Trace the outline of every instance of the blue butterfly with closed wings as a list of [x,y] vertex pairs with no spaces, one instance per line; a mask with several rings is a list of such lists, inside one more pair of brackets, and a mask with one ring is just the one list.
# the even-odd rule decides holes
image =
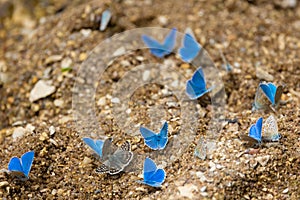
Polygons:
[[111,18],[111,14],[110,10],[105,10],[102,14],[101,18],[100,31],[104,31],[106,28]]
[[169,123],[165,122],[162,127],[159,133],[154,133],[153,131],[141,126],[140,129],[140,131],[144,139],[145,144],[150,148],[154,150],[163,149],[164,149],[168,141],[168,124]]
[[260,83],[256,93],[253,108],[254,110],[257,109],[267,108],[270,104],[270,102],[272,106],[277,106],[281,98],[282,92],[283,92],[283,88],[281,85],[277,87],[273,83],[269,82],[270,83]]
[[161,187],[161,184],[164,182],[166,175],[165,171],[162,169],[157,169],[157,167],[154,161],[151,159],[147,157],[144,162],[143,175],[144,180],[143,181],[139,181],[137,182],[141,183],[154,187]]
[[191,62],[198,54],[201,48],[200,44],[198,43],[197,42],[193,36],[189,33],[185,33],[182,46],[179,50],[179,54],[181,58],[184,62]]
[[28,180],[29,178],[29,172],[30,172],[34,157],[34,151],[30,151],[25,153],[21,156],[21,158],[16,157],[12,157],[8,165],[8,169],[11,175],[23,181]]
[[155,56],[162,58],[165,56],[170,54],[174,48],[176,41],[176,28],[173,28],[169,34],[166,37],[163,43],[162,44],[160,43],[156,40],[146,35],[142,35],[142,39],[145,44],[150,48],[150,52]]
[[86,144],[101,158],[102,158],[102,150],[104,142],[105,141],[99,140],[94,140],[90,138],[87,137],[82,139],[85,143]]
[[261,116],[254,125],[253,123],[250,128],[249,133],[248,135],[242,135],[240,136],[242,140],[247,141],[249,146],[253,147],[253,146],[255,147],[260,145],[262,141],[262,125],[263,119]]
[[206,84],[204,74],[202,69],[201,67],[197,69],[190,80],[187,81],[186,88],[186,93],[190,99],[196,99],[211,91],[212,89],[213,88],[206,89]]

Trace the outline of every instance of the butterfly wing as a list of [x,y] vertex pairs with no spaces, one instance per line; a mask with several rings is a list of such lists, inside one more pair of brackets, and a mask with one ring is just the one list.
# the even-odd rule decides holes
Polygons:
[[261,142],[261,138],[262,124],[262,118],[259,118],[256,123],[256,124],[251,125],[249,133],[249,136],[253,138],[259,142]]
[[106,28],[111,18],[111,12],[109,10],[105,10],[102,14],[101,20],[100,31],[104,31]]
[[196,41],[193,37],[193,36],[188,33],[187,32],[184,36],[183,43],[183,48],[182,46],[179,50],[179,54],[181,58],[184,62],[191,62],[198,54],[201,48],[201,47]]
[[148,184],[154,187],[160,187],[163,182],[164,182],[165,178],[166,175],[164,170],[162,169],[157,169],[157,170],[153,175],[151,178],[151,181],[148,180]]
[[21,156],[21,160],[22,164],[23,172],[27,178],[29,174],[29,172],[30,172],[34,157],[34,151],[30,151],[28,152],[27,152]]
[[9,164],[8,165],[8,170],[12,172],[15,171],[20,172],[24,174],[23,172],[23,168],[20,160],[18,157],[12,157],[10,160]]
[[144,162],[143,174],[144,180],[144,181],[148,182],[146,181],[150,181],[153,179],[151,179],[155,172],[156,172],[157,168],[157,167],[153,160],[147,157]]
[[[262,83],[261,82],[260,87],[263,91],[265,95],[266,95],[268,99],[272,104],[273,106],[275,103],[275,98],[276,86],[271,83],[265,84],[267,83]],[[274,92],[274,88],[275,86],[275,90]]]
[[176,41],[176,32],[177,32],[176,28],[173,28],[170,32],[166,37],[164,41],[164,46],[167,51],[166,53],[169,53],[167,54],[171,53],[175,45]]
[[117,147],[116,146],[112,144],[112,140],[113,142],[112,138],[108,138],[106,139],[105,139],[103,144],[102,151],[102,160],[106,161],[107,160],[110,158],[117,149]]
[[281,136],[278,132],[278,128],[276,118],[272,115],[270,115],[263,124],[263,137],[262,137],[264,141],[273,141],[271,142],[280,141],[278,140],[282,137]]
[[94,141],[93,139],[89,138],[83,138],[83,140],[85,143],[86,144],[98,155],[101,157],[102,157],[102,149],[104,142],[102,140],[98,140]]
[[150,48],[150,52],[155,56],[159,57],[160,58],[164,57],[166,49],[165,51],[165,49],[162,44],[159,43],[159,42],[152,38],[146,35],[142,35],[142,39],[145,44]]
[[156,133],[155,133],[152,131],[146,128],[141,126],[140,129],[140,131],[144,139],[145,144],[150,148],[155,150],[158,149],[158,142]]
[[196,99],[202,96],[206,93],[210,91],[206,89],[206,84],[203,71],[202,72],[202,68],[198,68],[196,72],[193,74],[192,79],[188,80],[187,83],[186,88],[186,92],[190,99]]
[[160,133],[156,136],[159,138],[158,143],[158,148],[160,149],[164,149],[168,141],[168,124],[169,123],[165,122],[162,127]]

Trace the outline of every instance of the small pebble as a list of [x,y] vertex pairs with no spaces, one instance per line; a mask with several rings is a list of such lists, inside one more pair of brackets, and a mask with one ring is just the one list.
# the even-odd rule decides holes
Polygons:
[[116,97],[115,97],[111,99],[111,102],[114,103],[119,104],[120,103],[120,99]]
[[56,89],[54,86],[52,86],[47,82],[43,80],[39,80],[35,85],[31,91],[30,93],[30,97],[29,98],[30,102],[33,102],[40,99],[48,96],[54,93]]
[[14,140],[18,138],[23,137],[26,132],[26,131],[27,130],[22,127],[19,127],[15,128],[12,136]]
[[56,131],[55,127],[54,126],[50,126],[49,128],[50,136],[52,136]]
[[283,194],[287,194],[289,192],[289,188],[287,188],[282,191]]

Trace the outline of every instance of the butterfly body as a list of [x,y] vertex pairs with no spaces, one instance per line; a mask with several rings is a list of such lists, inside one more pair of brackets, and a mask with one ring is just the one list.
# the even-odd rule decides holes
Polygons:
[[109,138],[104,141],[102,153],[103,154],[102,159],[102,165],[98,168],[96,170],[97,173],[108,173],[112,175],[120,173],[126,166],[128,166],[132,159],[133,155],[133,154],[130,150],[130,144],[127,140],[126,142],[122,144],[120,148],[115,147],[112,143],[112,138]]
[[165,122],[162,127],[160,132],[156,134],[153,131],[141,126],[140,129],[141,135],[143,136],[145,144],[150,148],[154,150],[164,149],[168,141],[168,124],[169,123]]
[[146,35],[142,35],[142,39],[145,44],[150,48],[150,52],[155,56],[162,58],[167,55],[171,53],[174,48],[176,40],[176,31],[177,31],[174,27],[169,34],[166,37],[163,43],[161,43],[154,39]]
[[144,162],[143,172],[143,176],[144,180],[143,181],[139,181],[137,182],[141,183],[154,187],[161,187],[161,185],[164,181],[166,176],[165,171],[162,169],[158,169],[156,165],[153,160],[147,157]]
[[262,124],[263,120],[262,117],[258,119],[256,123],[251,125],[248,135],[242,135],[240,136],[242,140],[247,141],[250,146],[256,146],[261,144],[262,140]]
[[11,158],[11,159],[8,165],[8,169],[10,172],[12,176],[19,178],[19,179],[24,181],[28,179],[29,179],[29,174],[32,164],[34,157],[34,151],[30,151],[25,153],[20,157],[22,158],[15,157]]
[[264,109],[268,107],[269,105],[276,106],[277,106],[279,102],[283,91],[283,87],[281,86],[276,87],[273,83],[269,82],[270,83],[260,83],[257,90],[255,97],[253,108],[254,110],[257,109]]
[[206,84],[204,74],[202,69],[201,67],[196,70],[191,79],[187,81],[186,86],[186,93],[190,99],[196,99],[211,91],[212,89],[213,88],[206,89]]
[[184,62],[191,62],[198,54],[201,48],[200,44],[198,44],[194,37],[189,33],[185,33],[183,40],[183,42],[182,46],[179,50],[179,54],[181,58]]

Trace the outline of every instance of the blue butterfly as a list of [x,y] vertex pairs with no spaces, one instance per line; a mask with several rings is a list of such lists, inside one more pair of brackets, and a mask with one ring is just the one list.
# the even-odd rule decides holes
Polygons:
[[256,146],[261,144],[262,138],[262,126],[263,118],[261,117],[257,120],[256,124],[252,124],[249,131],[249,135],[241,135],[241,139],[247,141],[250,147],[251,146]]
[[184,62],[191,62],[198,54],[201,48],[200,44],[198,43],[197,42],[194,38],[190,33],[185,33],[185,35],[183,41],[183,45],[179,50],[179,54],[181,58]]
[[270,102],[272,106],[277,106],[279,102],[283,91],[283,87],[281,86],[276,87],[273,83],[269,82],[270,83],[260,83],[256,93],[254,102],[253,107],[254,111],[256,109],[260,109],[267,108],[270,104]]
[[102,150],[104,142],[105,141],[99,140],[94,140],[90,138],[83,138],[83,140],[85,143],[86,144],[99,156],[100,156],[101,159],[102,157]]
[[166,176],[165,171],[162,169],[157,169],[157,167],[153,160],[147,157],[144,162],[143,175],[144,180],[143,181],[139,181],[137,182],[141,183],[154,187],[161,187],[161,185],[164,181]]
[[262,140],[268,142],[278,142],[281,137],[280,133],[278,132],[278,128],[276,118],[272,115],[270,115],[265,121],[263,124],[263,133]]
[[206,84],[204,74],[201,67],[197,69],[190,80],[187,81],[186,88],[186,92],[190,99],[196,99],[211,91],[212,89],[213,88],[206,89]]
[[154,150],[160,149],[164,149],[168,141],[168,124],[169,123],[165,122],[162,127],[160,132],[158,133],[157,134],[150,130],[146,128],[141,126],[140,129],[140,131],[144,139],[146,145],[150,148]]
[[12,157],[8,165],[8,170],[10,171],[11,175],[18,178],[23,181],[27,180],[29,179],[29,175],[28,177],[31,168],[34,157],[34,151],[30,151],[25,153],[21,156],[21,158],[16,157]]
[[155,56],[162,58],[167,55],[171,53],[174,48],[176,40],[176,28],[173,28],[169,34],[166,37],[162,45],[161,43],[160,43],[156,40],[146,35],[142,35],[142,39],[145,44],[150,48],[150,52]]
[[102,14],[101,19],[100,31],[104,31],[106,28],[111,18],[111,12],[109,10],[105,10]]

